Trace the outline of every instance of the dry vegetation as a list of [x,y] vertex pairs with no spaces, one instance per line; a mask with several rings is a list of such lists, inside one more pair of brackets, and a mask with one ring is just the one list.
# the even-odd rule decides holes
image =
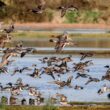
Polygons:
[[[36,7],[36,6],[39,2],[39,0],[0,0],[6,3],[7,5],[4,9],[0,9],[0,19],[1,21],[4,20],[6,21],[13,20],[16,22],[50,22],[54,22],[52,21],[59,23],[110,23],[110,0],[55,0],[55,3],[54,0],[46,0],[46,4],[48,8],[47,8],[43,14],[38,15],[31,13],[30,13],[27,11],[29,8]],[[75,12],[67,13],[64,19],[60,18],[60,11],[59,14],[56,8],[62,4],[63,6],[74,4],[74,6],[78,7],[79,11],[79,14],[73,13]],[[57,18],[56,16],[58,16],[58,20]]]

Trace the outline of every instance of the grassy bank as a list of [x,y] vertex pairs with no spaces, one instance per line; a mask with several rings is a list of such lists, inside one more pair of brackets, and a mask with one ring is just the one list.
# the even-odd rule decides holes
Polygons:
[[51,104],[48,104],[44,106],[27,106],[23,105],[25,106],[15,105],[16,106],[13,105],[9,106],[8,104],[7,106],[3,105],[0,106],[0,110],[109,110],[110,108],[110,103],[108,102],[70,102],[70,104],[69,102],[70,106],[55,106]]
[[110,110],[110,106],[81,106],[67,107],[62,107],[48,106],[41,106],[43,107],[39,106],[3,106],[5,107],[1,107],[0,110]]
[[110,105],[110,102],[69,102],[69,104],[73,106],[76,105],[86,105],[84,106],[89,105],[93,105],[106,106]]

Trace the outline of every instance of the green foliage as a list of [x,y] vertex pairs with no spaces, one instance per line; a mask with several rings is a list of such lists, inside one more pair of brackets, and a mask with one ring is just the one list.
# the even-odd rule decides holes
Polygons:
[[98,23],[98,21],[101,15],[101,12],[97,10],[82,10],[84,11],[75,12],[77,11],[72,11],[67,13],[66,16],[66,22],[69,23],[80,23],[82,21],[84,23]]
[[84,11],[83,15],[83,19],[82,17],[84,23],[98,23],[98,19],[100,18],[101,13],[99,11],[91,10],[88,10]]
[[3,96],[2,95],[1,102],[3,104],[7,104],[8,102],[8,101],[7,97]]
[[5,110],[5,105],[1,105],[0,103],[0,110]]
[[79,15],[78,16],[78,12],[74,11],[71,11],[66,13],[66,17],[67,23],[77,23],[79,21],[77,19]]

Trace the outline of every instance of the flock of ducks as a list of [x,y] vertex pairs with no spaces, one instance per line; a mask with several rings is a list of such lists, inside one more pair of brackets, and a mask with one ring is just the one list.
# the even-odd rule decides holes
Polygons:
[[[31,77],[32,78],[42,78],[43,75],[47,75],[49,78],[49,76],[54,80],[46,83],[58,86],[58,89],[62,89],[66,87],[75,89],[76,90],[82,90],[88,85],[91,83],[97,83],[104,80],[110,80],[110,69],[109,65],[106,65],[105,68],[107,68],[105,75],[103,75],[101,79],[94,77],[88,74],[90,71],[89,67],[95,64],[93,62],[92,60],[86,60],[87,57],[91,58],[93,55],[94,54],[87,52],[89,53],[80,53],[80,61],[77,63],[74,62],[72,58],[72,55],[70,55],[66,57],[58,58],[60,57],[44,57],[38,60],[43,64],[41,65],[47,65],[40,68],[36,67],[40,64],[32,64],[32,66],[30,67],[26,67],[18,68],[18,67],[14,69],[12,74],[11,75],[12,77],[17,74],[23,74],[24,72],[28,73],[29,72],[31,74],[26,74],[26,75]],[[33,53],[34,49],[35,48],[24,48],[23,46],[23,42],[20,42],[13,47],[7,48],[3,48],[5,47],[5,43],[9,42],[10,40],[10,43],[12,38],[13,37],[9,38],[11,32],[12,33],[14,30],[14,26],[12,23],[9,27],[4,29],[3,32],[3,37],[1,34],[0,41],[0,47],[5,49],[3,51],[3,55],[1,59],[0,67],[0,71],[1,75],[5,73],[6,75],[8,72],[8,66],[12,64],[12,63],[16,61],[16,59],[14,60],[10,59],[13,57],[17,57],[17,56],[21,58],[25,57],[26,54]],[[16,104],[17,102],[17,97],[15,96],[18,96],[22,94],[22,91],[28,91],[28,95],[31,96],[36,97],[33,99],[28,99],[30,100],[36,105],[37,104],[38,105],[45,101],[43,100],[45,99],[43,95],[38,88],[34,87],[32,87],[30,86],[32,85],[23,83],[23,79],[19,77],[15,83],[9,82],[4,87],[1,82],[0,85],[0,91],[2,92],[7,91],[11,94],[10,99],[10,104]],[[64,47],[67,45],[73,45],[76,43],[73,43],[72,39],[69,38],[69,36],[67,32],[64,32],[63,34],[55,36],[52,35],[52,37],[49,41],[52,43],[56,43],[55,46],[55,50],[58,54],[58,52],[62,52]],[[56,93],[55,95],[50,97],[51,101],[55,103],[56,102],[59,100],[59,103],[62,104],[67,104],[68,101],[66,96],[64,94]],[[79,79],[77,78],[83,78],[88,79],[86,83],[85,81],[85,87],[78,85],[72,85],[73,78],[75,80]],[[104,93],[106,92],[110,92],[110,87],[107,87],[107,85],[102,86],[97,92],[99,95]],[[69,76],[68,76],[66,80],[62,80],[62,76],[69,73],[75,73]],[[21,101],[21,104],[26,104],[26,100],[24,97]],[[72,63],[72,67],[67,66],[69,65],[67,64]],[[73,75],[76,74],[75,76]]]
[[[46,2],[44,0],[40,0],[39,5],[38,3],[37,7],[30,9],[28,9],[28,11],[36,14],[41,14],[45,11],[47,7],[46,6]],[[70,11],[74,11],[78,12],[78,8],[72,5],[68,6],[60,6],[56,9],[61,11],[61,17],[64,17],[67,12]]]
[[[62,58],[54,57],[45,57],[39,60],[43,65],[47,65],[40,68],[36,68],[38,64],[34,64],[30,67],[16,68],[14,69],[12,74],[11,75],[12,77],[17,74],[23,74],[25,71],[30,73],[32,74],[26,74],[26,75],[31,77],[32,78],[42,78],[42,77],[44,74],[51,77],[54,80],[52,81],[47,83],[58,86],[58,89],[62,89],[66,87],[75,89],[76,90],[81,90],[83,89],[92,82],[97,83],[101,81],[106,80],[110,81],[110,69],[109,65],[107,65],[104,67],[108,69],[107,70],[105,74],[103,75],[101,79],[97,78],[87,74],[87,73],[91,72],[90,71],[89,67],[94,64],[92,60],[86,60],[87,57],[92,57],[93,55],[93,53],[88,53],[80,53],[81,57],[79,62],[77,63],[74,62],[71,55],[67,57]],[[0,64],[0,73],[3,74],[5,73],[6,75],[8,72],[8,66],[12,64],[12,63],[16,61],[16,58],[15,60],[11,60],[12,57],[17,57],[23,58],[27,54],[34,53],[32,52],[36,49],[32,48],[24,48],[23,46],[23,42],[19,42],[19,43],[14,46],[16,47],[5,48],[5,44],[8,42],[11,42],[12,37],[10,33],[12,33],[13,32],[15,28],[14,24],[11,24],[9,27],[4,29],[3,32],[3,33],[0,38],[0,48],[4,48],[3,53]],[[32,87],[30,86],[32,85],[23,83],[23,79],[22,78],[18,78],[15,84],[9,81],[4,87],[1,82],[0,85],[0,92],[8,91],[11,94],[10,99],[10,104],[17,104],[17,97],[15,96],[20,96],[18,95],[22,94],[22,91],[28,91],[28,95],[31,96],[35,97],[28,100],[31,105],[38,105],[45,101],[43,100],[45,99],[43,95],[38,88],[34,87]],[[64,34],[58,35],[54,35],[50,36],[53,37],[48,41],[51,43],[55,43],[55,49],[56,53],[61,53],[66,45],[73,45],[71,46],[77,45],[77,44],[73,42],[71,38],[69,38],[69,34],[66,32],[62,33]],[[28,11],[36,14],[41,14],[45,11],[46,7],[46,2],[43,0],[41,0],[41,1],[37,7],[30,9],[28,9]],[[66,96],[64,94],[56,93],[55,95],[50,97],[51,101],[55,103],[58,99],[60,102],[60,104],[67,104],[68,101]],[[75,7],[72,5],[70,6],[61,6],[56,9],[62,10],[61,11],[61,17],[62,17],[67,13],[65,12],[70,11],[74,10],[78,11],[77,7]],[[86,83],[85,81],[85,87],[78,85],[72,85],[73,78],[75,80],[79,79],[77,78],[84,78],[88,79]],[[107,87],[107,85],[102,86],[97,92],[100,95],[106,92],[110,92],[110,87]],[[68,76],[66,80],[62,80],[61,77],[64,75],[69,73],[70,72],[75,73],[70,76]],[[21,100],[21,104],[26,104],[26,99],[24,98]],[[0,7],[2,7],[6,5],[1,2],[0,3]],[[68,66],[68,63],[72,63],[72,68]],[[74,77],[74,74],[76,74],[76,77]],[[109,93],[108,96],[109,97],[110,97]]]
[[[44,0],[39,0],[39,2],[36,7],[31,8],[27,9],[27,12],[31,13],[29,12],[36,14],[40,14],[44,13],[47,7],[46,5],[46,1]],[[78,8],[72,5],[68,6],[61,6],[57,7],[57,10],[61,11],[61,17],[64,17],[67,12],[70,11],[74,11],[78,12]],[[3,2],[1,0],[0,3],[0,8],[2,8],[7,5]]]

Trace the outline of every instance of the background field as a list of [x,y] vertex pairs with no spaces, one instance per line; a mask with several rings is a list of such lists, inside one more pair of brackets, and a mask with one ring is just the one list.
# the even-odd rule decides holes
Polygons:
[[[47,7],[44,13],[40,15],[32,14],[34,13],[29,13],[27,10],[31,8],[36,7],[39,2],[39,0],[0,0],[4,2],[5,2],[7,6],[5,8],[1,9],[0,10],[0,21],[5,20],[5,22],[10,22],[8,21],[12,20],[16,22],[43,22],[60,23],[104,23],[109,24],[110,22],[110,0],[55,0],[55,3],[54,0],[46,0],[46,5]],[[72,4],[77,7],[78,7],[79,10],[78,13],[74,12],[71,12],[67,13],[65,17],[63,18],[60,17],[60,12],[55,8],[57,8],[62,5],[65,6],[70,5]]]

